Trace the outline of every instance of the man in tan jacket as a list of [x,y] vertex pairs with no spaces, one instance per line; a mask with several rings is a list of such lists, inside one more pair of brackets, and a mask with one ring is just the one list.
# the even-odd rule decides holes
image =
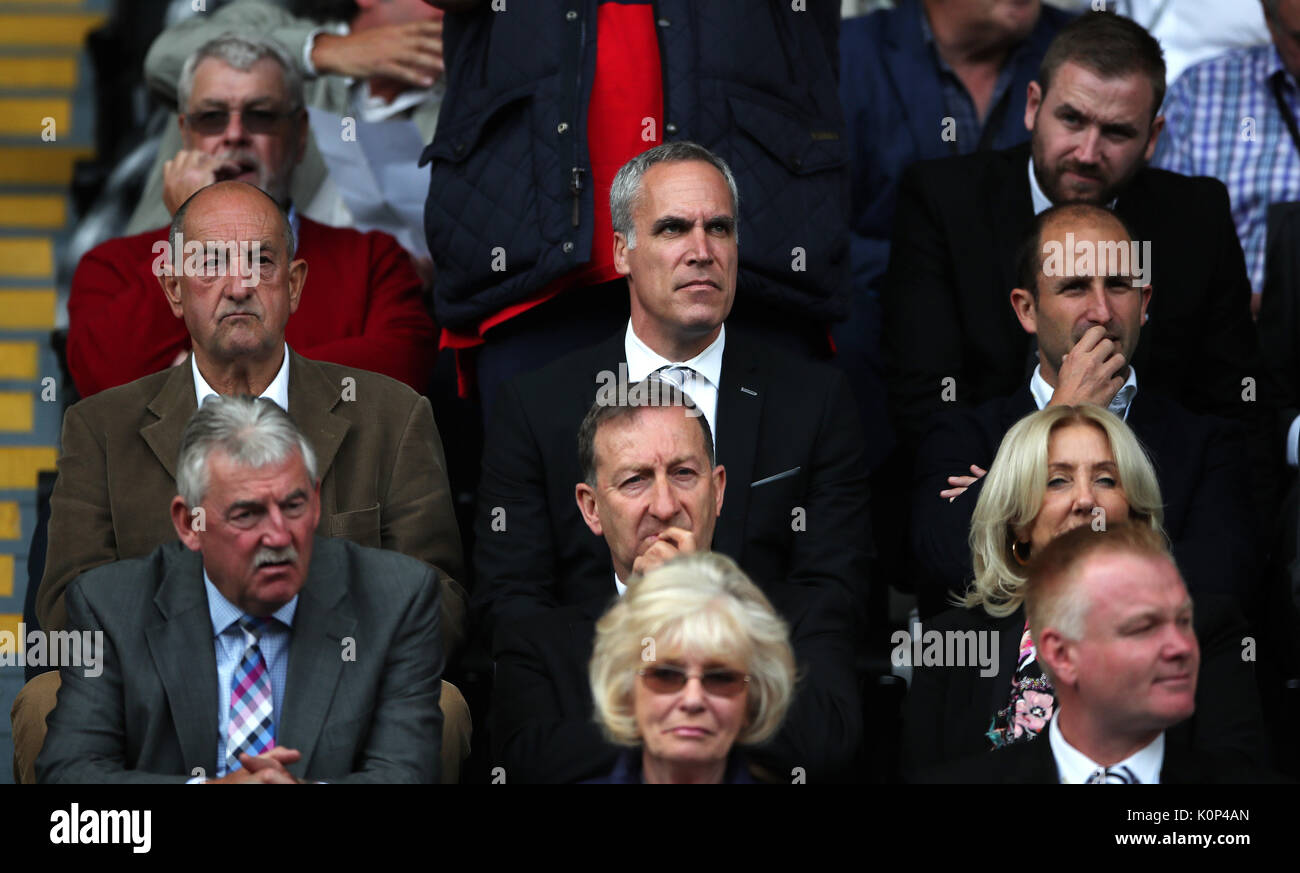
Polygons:
[[[169,241],[176,251],[159,280],[173,313],[186,322],[194,353],[178,366],[98,394],[70,408],[65,417],[58,479],[52,496],[46,568],[37,599],[37,614],[44,632],[63,630],[68,615],[62,598],[69,583],[84,571],[113,561],[141,556],[176,537],[168,513],[182,431],[202,398],[209,394],[266,396],[285,407],[316,450],[321,477],[321,514],[316,533],[401,552],[439,568],[443,583],[441,624],[449,654],[464,640],[464,592],[454,579],[463,576],[463,559],[438,432],[427,400],[397,381],[366,371],[304,359],[284,343],[285,324],[297,306],[309,265],[292,259],[292,227],[276,202],[253,185],[225,181],[198,191],[176,212]],[[29,683],[14,702],[15,773],[26,782],[43,741],[45,717],[54,705],[58,673],[46,673]],[[444,685],[444,778],[454,781],[469,733],[468,710],[458,692]],[[238,253],[239,266],[211,255],[222,248]],[[186,245],[202,244],[204,258],[183,257]]]

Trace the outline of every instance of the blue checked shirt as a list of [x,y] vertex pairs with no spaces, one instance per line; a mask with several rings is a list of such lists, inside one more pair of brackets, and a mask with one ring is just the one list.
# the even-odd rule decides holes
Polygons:
[[[213,630],[218,679],[218,720],[217,779],[229,773],[226,751],[230,716],[229,710],[232,679],[245,650],[245,635],[237,623],[243,612],[226,599],[212,583],[205,570],[204,578]],[[259,645],[271,679],[273,703],[273,723],[278,727],[286,683],[291,631],[297,601],[296,597],[271,615],[277,621],[262,634]]]
[[955,153],[968,154],[976,151],[984,131],[984,124],[995,115],[995,111],[1007,96],[1007,92],[1019,66],[1020,56],[1028,50],[1029,40],[1024,41],[1012,50],[1004,62],[996,80],[988,112],[984,119],[979,118],[977,107],[969,92],[951,67],[941,56],[935,44],[933,32],[924,11],[920,17],[924,41],[930,47],[940,71],[945,111],[955,122],[956,139],[951,144]]
[[1156,166],[1183,174],[1215,177],[1225,184],[1230,196],[1232,214],[1243,249],[1253,292],[1263,292],[1268,207],[1273,203],[1300,200],[1300,156],[1274,98],[1272,81],[1275,76],[1283,80],[1283,95],[1292,111],[1300,117],[1300,97],[1294,79],[1287,74],[1275,47],[1271,44],[1231,51],[1187,69],[1168,91],[1163,109],[1167,121],[1153,162]]

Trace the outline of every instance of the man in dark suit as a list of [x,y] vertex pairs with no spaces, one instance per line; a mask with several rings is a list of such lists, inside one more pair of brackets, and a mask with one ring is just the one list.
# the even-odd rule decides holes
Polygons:
[[99,567],[76,580],[68,591],[69,627],[100,639],[103,653],[98,676],[67,665],[37,770],[40,782],[141,782],[292,783],[300,780],[352,782],[433,782],[438,778],[442,720],[438,699],[443,660],[440,637],[437,571],[414,558],[314,536],[321,511],[315,451],[282,409],[268,398],[210,397],[186,428],[179,452],[177,490],[169,511],[179,541],[160,546],[147,556]]
[[1207,178],[1190,178],[1147,167],[1164,122],[1158,115],[1166,75],[1159,45],[1133,21],[1110,13],[1091,13],[1065,26],[1047,51],[1037,82],[1030,84],[1024,122],[1031,131],[1031,143],[1012,149],[919,163],[905,172],[900,188],[889,267],[883,286],[884,344],[895,424],[905,445],[923,436],[929,415],[952,401],[971,405],[1011,393],[1023,384],[1032,346],[1005,304],[1006,289],[1014,287],[1015,252],[1034,215],[1054,204],[1077,201],[1109,205],[1132,226],[1135,239],[1151,243],[1150,283],[1155,287],[1143,343],[1133,362],[1146,382],[1194,412],[1218,414],[1261,425],[1263,402],[1243,403],[1243,390],[1261,379],[1257,343],[1250,315],[1250,287],[1223,183]]
[[[1055,206],[1036,217],[1019,253],[1016,287],[1010,294],[1011,307],[1025,333],[1036,336],[1038,366],[1015,394],[990,400],[973,409],[960,407],[937,414],[919,448],[912,492],[912,554],[918,568],[917,593],[922,619],[946,609],[952,597],[963,593],[972,576],[969,540],[970,518],[987,470],[1006,432],[1019,418],[1045,406],[1089,403],[1108,408],[1129,424],[1153,458],[1165,503],[1163,523],[1192,593],[1217,592],[1251,602],[1257,581],[1254,557],[1260,549],[1252,519],[1244,441],[1229,422],[1189,413],[1179,404],[1138,380],[1138,367],[1131,364],[1150,303],[1159,297],[1142,275],[1150,266],[1109,255],[1132,252],[1132,237],[1120,218],[1104,208],[1085,204]],[[1063,252],[1071,269],[1056,269],[1065,262],[1051,260],[1050,252]],[[1095,253],[1089,264],[1076,263],[1075,254]]]
[[691,143],[671,143],[645,152],[622,167],[611,190],[615,267],[628,278],[632,314],[626,331],[507,384],[500,390],[486,437],[477,512],[475,608],[490,634],[507,622],[560,606],[614,595],[609,548],[585,529],[573,497],[574,483],[583,480],[573,440],[579,424],[595,398],[618,396],[651,372],[662,371],[694,398],[715,436],[716,458],[726,469],[731,495],[713,538],[714,549],[735,559],[760,587],[777,582],[840,590],[860,613],[866,592],[870,543],[867,482],[859,420],[845,378],[836,371],[762,346],[725,322],[735,296],[737,260],[736,195],[725,162]]
[[[840,98],[845,114],[846,142],[851,167],[850,242],[851,277],[850,318],[833,327],[838,363],[850,373],[850,381],[863,407],[864,421],[885,407],[881,342],[880,280],[887,266],[898,184],[904,169],[915,161],[1015,146],[1029,137],[1022,122],[1026,93],[1052,38],[1072,15],[1038,2],[1016,4],[953,2],[949,0],[908,0],[894,7],[842,21],[840,40]],[[869,462],[877,461],[888,448],[884,429],[879,445],[868,445]]]
[[[105,563],[145,555],[176,536],[165,506],[175,490],[176,459],[183,429],[202,398],[211,394],[267,396],[288,410],[316,450],[321,472],[321,509],[317,533],[408,554],[440,570],[443,639],[449,655],[464,637],[464,596],[454,577],[463,574],[461,548],[446,477],[441,444],[428,401],[401,383],[367,371],[311,361],[294,353],[284,341],[285,324],[302,290],[306,264],[290,259],[292,232],[283,210],[261,190],[240,182],[221,182],[197,192],[177,212],[172,231],[203,242],[243,241],[263,257],[257,282],[249,285],[231,269],[224,276],[170,275],[161,278],[175,315],[187,324],[194,350],[187,363],[98,394],[70,408],[65,417],[58,477],[51,500],[47,558],[36,610],[45,632],[66,627],[65,589],[79,574]],[[55,673],[33,679],[18,696],[14,709],[40,725],[54,700]],[[468,712],[459,693],[447,687],[443,704],[455,707],[448,729],[467,728]],[[30,766],[40,745],[15,754]]]
[[[587,527],[604,541],[616,570],[605,576],[601,594],[502,626],[493,651],[496,668],[491,727],[494,763],[504,766],[508,782],[576,782],[608,774],[619,750],[605,741],[595,721],[587,667],[595,639],[595,621],[622,592],[625,582],[679,555],[709,550],[726,487],[726,470],[714,464],[712,436],[704,415],[672,385],[655,385],[655,405],[595,401],[578,430],[583,474],[573,493]],[[802,679],[783,727],[773,741],[746,753],[772,776],[784,782],[802,768],[804,778],[815,782],[850,778],[862,735],[861,711],[853,665],[853,632],[848,601],[839,590],[776,583],[765,586],[765,593],[789,625],[791,642]],[[632,397],[656,379],[632,386]]]
[[[1134,784],[1255,781],[1268,776],[1236,761],[1195,751],[1171,729],[1187,720],[1196,709],[1200,648],[1193,627],[1193,602],[1158,534],[1147,525],[1123,524],[1098,533],[1085,525],[1057,538],[1031,560],[1025,608],[1040,665],[1053,684],[1055,699],[1049,710],[1032,716],[1047,719],[1046,735],[932,771],[921,781]],[[1203,705],[1222,706],[1224,701],[1210,700]]]

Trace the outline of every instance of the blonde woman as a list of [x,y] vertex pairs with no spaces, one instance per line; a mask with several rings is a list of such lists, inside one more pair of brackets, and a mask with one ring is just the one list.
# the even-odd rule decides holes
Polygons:
[[[1103,535],[1108,526],[1128,523],[1149,525],[1162,535],[1162,499],[1154,468],[1132,432],[1117,416],[1098,406],[1048,407],[1023,418],[1008,431],[989,470],[972,517],[970,536],[974,580],[957,608],[936,617],[922,632],[933,630],[960,640],[963,646],[948,646],[936,663],[918,663],[905,711],[903,770],[911,775],[936,764],[1036,738],[1050,720],[1055,707],[1055,691],[1039,667],[1023,609],[1025,570],[1034,553],[1062,533],[1086,525]],[[1205,594],[1197,597],[1196,619],[1203,652],[1197,716],[1184,727],[1199,746],[1243,753],[1255,760],[1263,735],[1251,668],[1240,659],[1240,639],[1248,633],[1235,604],[1228,598]],[[983,663],[947,663],[949,650],[988,655]]]
[[599,620],[589,671],[596,718],[609,742],[625,748],[608,777],[594,781],[617,783],[753,783],[744,756],[734,747],[765,742],[778,732],[795,692],[795,664],[786,625],[767,599],[730,558],[711,553],[697,553],[679,558],[631,581],[622,598]]

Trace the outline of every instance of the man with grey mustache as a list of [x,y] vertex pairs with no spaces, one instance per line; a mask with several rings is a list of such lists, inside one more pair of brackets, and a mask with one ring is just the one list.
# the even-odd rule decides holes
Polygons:
[[[397,381],[372,372],[308,359],[286,341],[285,327],[301,296],[309,265],[294,256],[294,233],[281,206],[263,191],[245,182],[224,181],[200,190],[179,207],[170,232],[205,245],[214,240],[233,240],[262,259],[255,286],[246,285],[239,269],[222,276],[192,275],[187,269],[163,277],[158,293],[187,330],[194,351],[183,364],[82,400],[65,414],[57,481],[52,495],[46,566],[35,608],[43,631],[62,630],[70,619],[64,593],[76,577],[102,564],[145,555],[178,537],[168,507],[180,481],[177,460],[186,423],[210,394],[264,396],[287,411],[312,445],[319,463],[320,511],[316,533],[415,557],[437,570],[441,589],[441,636],[449,657],[464,637],[463,559],[440,440],[428,400]],[[13,711],[16,772],[22,782],[34,778],[34,761],[44,739],[45,717],[53,706],[58,674],[47,673],[32,679],[15,700]],[[443,778],[455,781],[459,762],[468,754],[469,711],[458,691],[444,683],[442,695],[448,733]]]
[[176,493],[167,507],[178,542],[165,543],[142,558],[117,562],[81,575],[67,591],[69,626],[107,637],[105,675],[94,679],[67,668],[37,770],[40,782],[207,782],[218,783],[375,782],[433,782],[438,776],[442,718],[438,706],[442,666],[438,571],[413,558],[315,534],[322,508],[316,451],[280,406],[270,398],[210,395],[185,427],[177,460]]

